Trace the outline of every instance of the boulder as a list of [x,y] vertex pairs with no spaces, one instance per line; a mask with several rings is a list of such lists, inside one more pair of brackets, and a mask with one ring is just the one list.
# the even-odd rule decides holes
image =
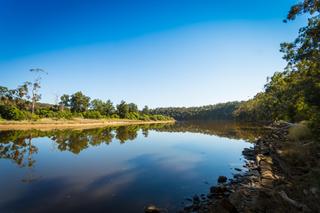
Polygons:
[[218,183],[225,183],[227,181],[227,177],[225,176],[219,176],[218,179]]

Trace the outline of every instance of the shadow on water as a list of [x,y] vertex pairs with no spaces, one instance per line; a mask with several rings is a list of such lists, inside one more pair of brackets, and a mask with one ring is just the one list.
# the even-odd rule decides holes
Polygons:
[[[42,131],[38,130],[18,131],[0,131],[0,160],[9,160],[20,169],[29,169],[37,173],[37,161],[47,162],[44,157],[37,157],[37,155],[44,154],[47,150],[40,149],[42,145],[38,141],[44,139],[51,141],[58,152],[81,157],[76,159],[72,158],[72,163],[82,165],[79,170],[85,179],[85,183],[78,183],[67,174],[65,168],[56,169],[55,175],[42,172],[49,177],[38,179],[34,181],[23,181],[24,186],[15,182],[17,178],[10,179],[3,176],[0,180],[4,180],[11,184],[15,184],[21,188],[25,189],[21,192],[16,192],[14,198],[4,201],[1,200],[1,196],[5,198],[4,192],[0,192],[0,210],[11,212],[47,212],[59,210],[59,212],[107,212],[141,212],[146,203],[145,199],[156,202],[170,210],[176,210],[182,198],[199,188],[200,183],[194,183],[202,175],[208,177],[225,170],[216,162],[219,157],[219,153],[203,155],[210,143],[203,148],[198,143],[184,144],[191,140],[208,140],[200,135],[216,136],[228,140],[240,140],[251,141],[265,133],[265,129],[253,124],[222,122],[179,122],[175,124],[134,125],[117,127],[110,127],[82,130],[60,130]],[[101,168],[101,162],[93,161],[93,165],[89,166],[85,164],[88,160],[83,153],[90,148],[99,148],[103,145],[109,146],[115,142],[123,148],[116,149],[113,158],[115,162],[104,162],[110,166],[105,169]],[[123,158],[123,149],[129,149],[128,153],[134,153],[130,159],[117,160],[125,163],[127,169],[112,169],[118,166],[116,157]],[[140,150],[147,145],[134,144],[130,148],[122,145],[141,140],[150,138],[154,141],[149,144],[146,152]],[[158,143],[154,134],[165,134],[164,141]],[[183,138],[187,142],[180,143],[180,133],[191,133]],[[6,163],[8,172],[18,172],[17,169],[10,168]],[[96,176],[89,178],[90,168]],[[107,151],[108,147],[103,146],[103,150]],[[192,153],[192,150],[199,151],[199,153]],[[173,146],[170,140],[177,143]],[[196,136],[192,133],[202,133]],[[233,154],[238,159],[239,154]],[[147,151],[153,147],[154,151]],[[121,195],[120,197],[114,196],[114,194]],[[135,150],[134,145],[139,149]],[[236,152],[241,153],[241,149]],[[216,168],[211,168],[214,164]]]

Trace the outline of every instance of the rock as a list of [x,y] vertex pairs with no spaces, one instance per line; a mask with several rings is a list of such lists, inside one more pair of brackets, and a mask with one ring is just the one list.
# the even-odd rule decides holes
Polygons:
[[247,172],[248,177],[249,176],[253,176],[260,177],[260,173],[256,170],[251,170]]
[[153,205],[148,205],[150,206],[147,206],[144,210],[145,213],[160,213],[161,212],[160,209]]
[[260,162],[260,167],[261,171],[269,170],[273,170],[272,169],[271,165],[267,162],[263,160],[261,161]]
[[214,186],[210,188],[210,192],[215,195],[221,195],[227,192],[227,188],[223,186]]
[[238,212],[234,205],[227,199],[223,199],[220,201],[220,205],[226,210],[230,213],[236,213]]
[[273,186],[273,181],[270,179],[262,178],[261,181],[261,185],[265,187],[270,188]]
[[241,174],[234,174],[233,177],[234,175],[234,179],[240,179],[244,176]]
[[227,181],[227,177],[225,176],[219,176],[218,179],[218,183],[225,183]]
[[241,172],[239,171],[243,171],[239,168],[235,168],[235,170]]
[[268,179],[274,179],[274,176],[271,170],[264,170],[266,171],[262,171],[261,174],[262,177]]
[[200,201],[200,199],[198,195],[194,195],[193,198],[193,202],[195,203],[199,203]]

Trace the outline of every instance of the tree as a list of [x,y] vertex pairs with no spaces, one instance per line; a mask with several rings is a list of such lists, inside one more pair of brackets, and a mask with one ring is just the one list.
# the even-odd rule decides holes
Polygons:
[[19,109],[24,109],[28,108],[27,104],[28,104],[26,100],[23,98],[30,99],[30,96],[28,95],[29,91],[29,87],[31,84],[30,82],[26,82],[24,83],[20,86],[17,88],[16,93],[17,94],[16,103]]
[[41,98],[41,93],[40,95],[39,90],[41,87],[41,74],[48,74],[47,72],[42,69],[38,68],[34,69],[30,69],[30,72],[35,73],[38,75],[34,80],[34,82],[33,83],[27,82],[28,84],[32,86],[31,93],[31,98],[32,104],[31,108],[32,114],[34,113],[36,102],[38,102]]
[[129,109],[129,113],[134,113],[138,112],[138,106],[137,105],[133,103],[129,103],[128,105]]
[[129,112],[129,108],[128,104],[124,101],[120,101],[122,102],[118,105],[117,106],[117,112],[120,118],[124,118],[128,117]]
[[149,109],[147,105],[145,106],[144,107],[142,111],[143,114],[149,114]]
[[69,107],[70,105],[70,96],[66,94],[65,94],[60,97],[60,101],[59,103],[61,107],[62,111],[63,111],[65,107]]
[[7,87],[1,86],[0,87],[0,101],[4,103],[5,104],[6,104],[7,98],[8,92],[9,94],[9,89]]
[[314,13],[318,12],[319,14],[320,10],[320,1],[318,0],[305,0],[302,2],[300,2],[292,6],[288,13],[287,17],[284,21],[286,22],[290,20],[294,20],[298,14],[299,15],[300,15],[304,13],[309,13],[310,15],[314,15]]
[[91,101],[91,108],[96,111],[99,111],[101,115],[104,115],[109,116],[114,113],[114,108],[113,103],[109,100],[108,100],[105,102],[99,99],[95,99]]
[[105,103],[105,108],[104,106],[105,114],[105,115],[110,116],[115,113],[115,107],[114,107],[112,102],[110,101],[112,100],[107,100]]
[[70,106],[72,111],[75,112],[83,112],[87,110],[89,106],[90,102],[90,97],[86,96],[80,91],[78,92],[77,92],[72,95],[71,94],[70,102]]
[[101,115],[102,113],[103,115],[104,109],[104,102],[102,100],[98,99],[93,99],[95,100],[92,100],[90,104],[92,109],[95,111],[99,111]]

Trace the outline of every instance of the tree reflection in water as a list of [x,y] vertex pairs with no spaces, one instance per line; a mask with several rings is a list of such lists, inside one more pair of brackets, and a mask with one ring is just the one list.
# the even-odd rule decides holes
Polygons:
[[122,144],[128,141],[132,141],[137,137],[139,129],[144,137],[148,137],[150,129],[151,130],[162,132],[189,132],[213,135],[235,139],[241,139],[251,141],[263,134],[266,130],[254,124],[250,124],[223,122],[179,122],[175,124],[161,124],[139,125],[135,125],[115,127],[109,127],[92,129],[76,130],[62,130],[42,131],[38,130],[18,131],[0,131],[0,159],[9,159],[20,167],[26,167],[33,168],[35,161],[32,156],[38,152],[38,148],[32,144],[32,139],[46,137],[51,139],[55,144],[59,151],[66,151],[77,154],[91,146],[98,146],[102,144],[106,144],[109,145],[115,138]]

